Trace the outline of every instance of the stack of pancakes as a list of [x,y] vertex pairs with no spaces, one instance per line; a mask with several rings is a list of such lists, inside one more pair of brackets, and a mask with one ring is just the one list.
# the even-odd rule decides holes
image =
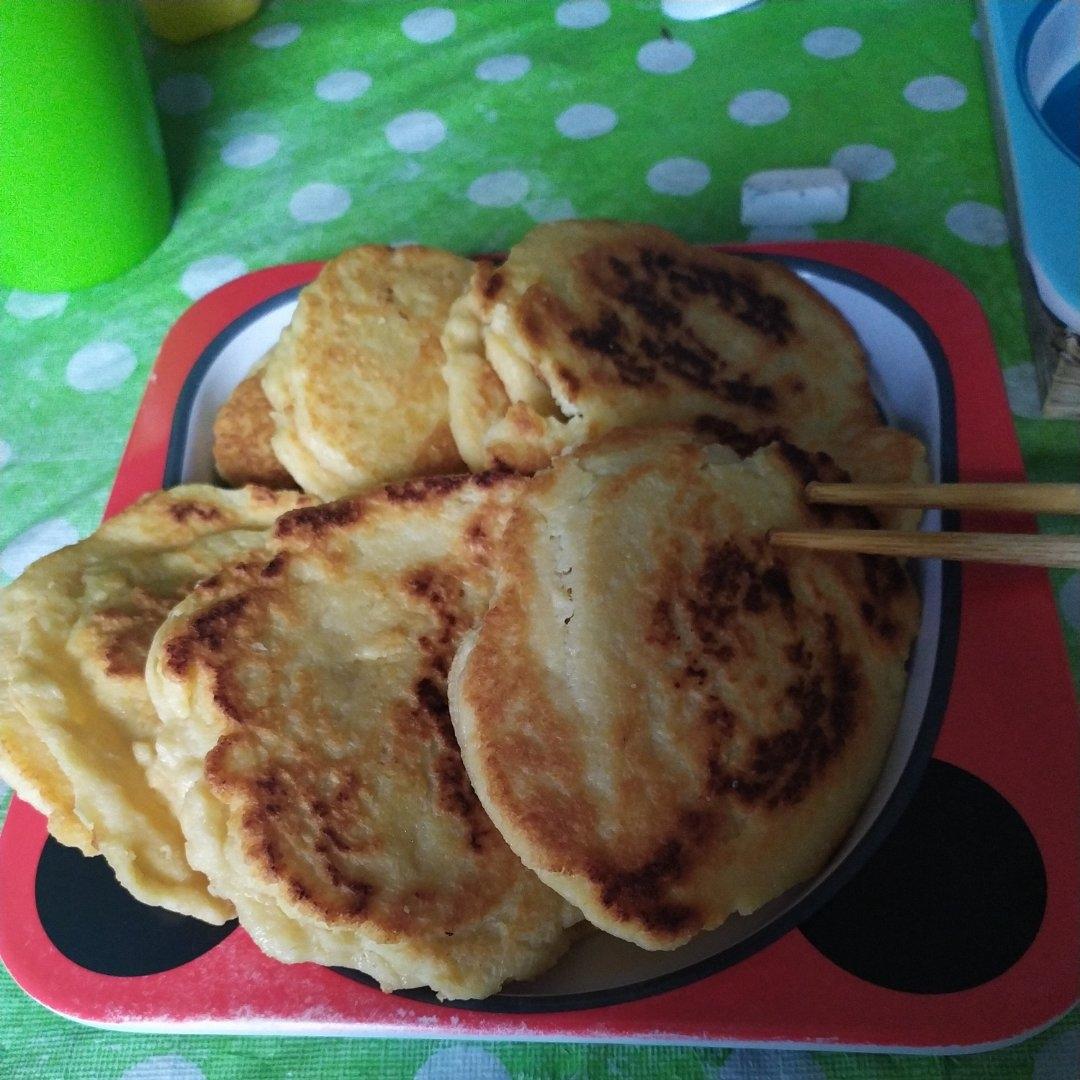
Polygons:
[[586,924],[649,949],[671,949],[815,875],[841,843],[877,779],[899,715],[920,603],[904,567],[892,560],[772,550],[768,531],[832,521],[876,525],[868,512],[811,510],[801,495],[808,479],[913,480],[926,469],[922,445],[879,421],[861,346],[839,314],[783,266],[692,247],[653,227],[577,222],[538,227],[499,264],[422,248],[356,248],[331,261],[302,293],[290,327],[222,409],[214,428],[217,470],[237,491],[194,485],[147,496],[80,543],[37,562],[0,595],[0,773],[46,816],[56,839],[107,859],[122,884],[143,901],[218,923],[234,915],[269,956],[362,969],[388,990],[426,985],[445,998],[483,997],[551,966]]

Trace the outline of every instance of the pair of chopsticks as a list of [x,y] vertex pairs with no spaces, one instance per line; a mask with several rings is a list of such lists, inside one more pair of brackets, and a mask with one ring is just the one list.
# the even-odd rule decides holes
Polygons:
[[[1048,567],[1080,568],[1080,536],[968,532],[921,532],[900,530],[826,529],[818,530],[777,530],[770,533],[770,543],[783,547],[883,555],[901,558],[933,558]],[[1080,514],[1080,484],[965,483],[945,484],[875,484],[811,482],[804,491],[809,502],[836,505],[975,510],[1012,513]]]

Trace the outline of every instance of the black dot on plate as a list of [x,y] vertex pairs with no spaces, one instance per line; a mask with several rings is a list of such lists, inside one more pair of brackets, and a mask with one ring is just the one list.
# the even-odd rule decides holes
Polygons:
[[848,972],[881,987],[915,993],[957,992],[978,986],[1005,972],[1023,955],[1038,934],[1046,904],[1046,873],[1038,847],[1024,820],[998,792],[966,770],[933,759],[916,794],[889,837],[847,886],[799,928],[824,956]]
[[158,973],[183,965],[208,951],[236,928],[235,920],[219,927],[138,902],[120,886],[103,857],[89,858],[48,838],[39,861],[35,885],[36,904],[43,929],[54,946],[71,961],[88,970],[107,975],[128,977]]

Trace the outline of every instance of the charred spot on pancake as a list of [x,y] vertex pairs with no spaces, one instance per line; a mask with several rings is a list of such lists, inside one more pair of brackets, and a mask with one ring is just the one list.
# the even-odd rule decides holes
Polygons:
[[899,627],[892,614],[893,603],[908,593],[911,583],[907,573],[900,561],[889,557],[865,555],[860,557],[863,582],[870,599],[863,600],[860,606],[860,612],[866,625],[885,641],[893,641],[899,632]]
[[467,829],[471,849],[480,852],[491,834],[491,827],[468,780],[451,720],[446,689],[446,681],[451,661],[460,637],[463,586],[452,575],[432,567],[424,567],[409,574],[404,581],[407,592],[429,604],[436,621],[435,633],[420,636],[418,642],[423,658],[419,674],[413,689],[416,705],[413,714],[441,747],[435,764],[436,800],[441,809],[463,820]]
[[778,345],[786,345],[795,328],[788,315],[786,302],[776,295],[761,292],[754,281],[748,278],[741,278],[739,282],[738,293],[743,306],[734,312],[739,320],[759,331]]
[[643,272],[644,282],[632,273],[630,264],[622,260],[617,268],[612,260],[612,267],[627,287],[627,295],[640,295],[638,290],[647,287],[652,295],[667,293],[677,304],[693,298],[709,297],[726,312],[779,345],[786,344],[795,331],[786,303],[781,297],[763,290],[751,273],[735,274],[723,268],[691,260],[677,261],[666,253],[644,247],[638,249],[638,264]]
[[183,675],[189,669],[196,651],[216,652],[222,649],[233,627],[247,606],[248,598],[242,594],[215,603],[191,619],[186,630],[168,639],[164,648],[167,670],[177,675]]
[[640,924],[657,934],[673,936],[700,927],[702,920],[700,912],[688,905],[662,899],[672,886],[685,876],[694,864],[694,849],[708,842],[712,833],[713,817],[707,810],[691,809],[680,813],[672,836],[660,842],[647,858],[631,866],[615,866],[594,861],[586,866],[587,875],[599,886],[601,904],[620,919]]
[[742,405],[755,410],[766,413],[776,411],[777,399],[775,392],[771,387],[753,383],[748,374],[742,373],[735,379],[721,380],[720,387],[726,400],[734,404]]
[[588,327],[576,327],[568,333],[571,341],[580,346],[604,357],[611,361],[620,380],[630,386],[636,388],[653,383],[656,378],[656,370],[642,359],[641,355],[635,355],[636,350],[629,350],[623,340],[625,329],[622,322],[614,311],[606,310],[595,325]]
[[638,315],[652,328],[661,332],[680,327],[683,321],[683,316],[679,307],[664,296],[653,279],[639,279],[632,276],[626,278],[618,295],[621,300],[633,307]]
[[784,440],[780,440],[780,453],[787,465],[805,486],[815,481],[834,483],[846,483],[851,480],[851,475],[822,450],[806,450]]
[[384,490],[385,497],[389,503],[421,503],[457,490],[471,480],[466,473],[461,475],[444,475],[416,478],[387,485]]
[[451,720],[446,692],[445,675],[432,672],[416,681],[414,691],[419,715],[429,721],[430,728],[443,749],[435,765],[436,801],[440,808],[463,821],[468,831],[469,844],[472,851],[481,852],[491,836],[492,828],[471,786],[460,755],[460,750]]
[[436,621],[436,631],[434,635],[421,635],[418,642],[430,662],[438,668],[448,670],[452,647],[458,635],[460,621],[458,613],[463,606],[463,588],[461,582],[450,574],[439,571],[432,567],[426,567],[408,574],[403,582],[408,593],[424,601],[430,606]]
[[504,283],[503,275],[497,271],[490,274],[484,283],[482,288],[483,294],[487,299],[492,300],[497,296],[503,287]]
[[469,480],[474,486],[484,489],[490,489],[507,482],[521,474],[514,472],[506,463],[496,459],[494,467],[490,469],[468,476],[460,477],[462,483]]
[[287,557],[284,552],[279,552],[268,561],[262,569],[260,573],[263,578],[274,578],[280,576],[283,572],[287,561]]
[[190,501],[174,502],[167,504],[167,512],[178,524],[185,524],[191,519],[205,523],[221,520],[222,516],[221,511],[215,506],[191,500]]
[[586,272],[591,282],[631,313],[636,331],[612,309],[602,310],[592,325],[575,327],[569,335],[572,342],[610,360],[620,381],[636,389],[656,382],[660,372],[732,403],[764,413],[775,412],[778,402],[774,388],[753,383],[745,373],[736,379],[721,378],[729,363],[699,337],[686,318],[687,302],[710,300],[726,313],[757,330],[777,345],[785,344],[794,330],[785,300],[761,289],[752,274],[737,275],[724,269],[696,262],[679,261],[664,251],[642,246],[623,254],[602,256]]
[[783,693],[795,712],[795,723],[778,731],[754,738],[744,761],[732,765],[725,758],[726,745],[713,744],[708,763],[708,788],[715,794],[730,794],[747,804],[761,804],[770,809],[799,802],[810,789],[814,781],[843,750],[855,725],[860,680],[854,660],[840,649],[838,624],[832,615],[824,615],[824,655],[812,656],[800,642],[795,657],[797,670]]
[[[707,741],[706,791],[714,796],[730,795],[747,804],[761,804],[771,809],[800,801],[815,779],[844,748],[855,720],[859,678],[854,660],[841,650],[838,624],[834,616],[825,615],[820,626],[824,644],[813,648],[801,637],[784,646],[784,656],[793,668],[782,696],[794,719],[780,730],[754,737],[745,751],[735,753],[736,717],[714,693],[705,698],[700,714]],[[708,549],[690,595],[684,601],[695,640],[681,674],[703,688],[707,683],[710,663],[731,663],[738,654],[747,619],[758,620],[775,610],[794,634],[799,624],[787,565],[756,542],[743,547],[731,541]]]
[[696,336],[688,332],[689,344],[678,339],[662,341],[658,348],[654,342],[643,340],[641,347],[654,350],[651,354],[660,364],[665,371],[694,387],[704,390],[713,390],[715,373],[727,366],[713,351],[697,340]]
[[542,347],[546,339],[546,326],[542,315],[532,307],[526,307],[521,317],[520,324],[524,337],[535,346]]
[[278,538],[288,538],[306,535],[313,539],[321,536],[329,530],[355,524],[360,518],[363,512],[361,499],[344,499],[340,501],[306,507],[292,511],[282,516],[276,523],[274,533]]
[[749,457],[757,450],[774,442],[786,440],[787,435],[784,429],[777,427],[768,427],[749,430],[741,428],[730,421],[720,417],[705,415],[701,415],[694,419],[694,430],[700,436],[729,447],[741,458]]
[[785,569],[779,561],[764,554],[763,545],[759,542],[747,551],[731,540],[721,545],[708,547],[691,594],[686,599],[691,627],[704,654],[723,661],[730,660],[736,651],[733,642],[727,640],[729,625],[738,612],[743,611],[758,615],[778,605],[787,617],[791,616],[794,599]]
[[103,655],[106,676],[117,678],[143,678],[148,650],[155,633],[177,601],[178,597],[159,597],[140,588],[134,588],[130,597],[131,606],[126,609],[104,609],[94,614],[89,621],[93,631],[103,642]]

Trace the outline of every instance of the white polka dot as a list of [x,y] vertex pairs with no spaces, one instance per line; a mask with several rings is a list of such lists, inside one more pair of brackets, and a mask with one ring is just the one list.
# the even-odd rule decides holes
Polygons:
[[812,240],[816,238],[816,233],[812,225],[792,225],[790,226],[757,226],[748,231],[747,240],[754,243],[768,243]]
[[823,1072],[810,1052],[794,1050],[772,1050],[738,1049],[731,1052],[721,1067],[712,1070],[710,1080],[823,1080]]
[[289,45],[296,41],[301,35],[301,27],[295,23],[282,23],[262,28],[252,36],[251,41],[257,46],[264,49],[278,49]]
[[124,1071],[120,1080],[206,1080],[204,1072],[195,1064],[178,1054],[158,1055],[143,1060]]
[[74,543],[78,540],[78,533],[74,526],[64,518],[56,517],[36,524],[9,542],[0,552],[0,570],[11,578],[19,576],[31,563],[58,549]]
[[484,207],[505,208],[519,203],[527,195],[530,185],[528,178],[521,171],[507,170],[486,174],[479,177],[470,184],[468,191],[468,199],[476,204]]
[[908,83],[904,88],[903,95],[909,104],[924,111],[937,112],[953,110],[963,105],[967,97],[967,89],[964,84],[949,76],[934,75],[918,78]]
[[281,145],[280,139],[272,135],[261,133],[245,133],[232,139],[221,149],[221,158],[225,164],[235,168],[252,168],[264,164],[276,155]]
[[661,9],[664,15],[678,21],[695,21],[709,18],[743,9],[753,9],[761,6],[766,0],[662,0]]
[[862,36],[856,31],[842,27],[823,27],[810,32],[802,40],[803,48],[813,56],[824,59],[833,59],[842,58],[853,54],[861,48],[863,41]]
[[340,103],[352,101],[363,95],[372,86],[372,77],[366,73],[356,70],[340,70],[329,74],[318,80],[315,87],[316,96],[325,102]]
[[977,201],[966,201],[953,206],[946,212],[945,221],[950,231],[962,239],[972,244],[987,247],[997,247],[1006,243],[1008,239],[1007,223],[1003,212],[997,208]]
[[590,29],[603,24],[610,18],[610,6],[605,0],[567,0],[556,9],[556,21],[560,26],[570,29]]
[[790,101],[782,94],[769,90],[751,90],[739,94],[729,103],[728,110],[729,117],[739,123],[749,126],[759,126],[771,124],[784,119],[790,113]]
[[521,54],[507,54],[489,58],[478,64],[475,70],[476,77],[483,81],[502,83],[510,82],[522,77],[529,71],[532,65],[529,57]]
[[158,85],[156,99],[159,106],[165,113],[174,116],[190,115],[208,107],[213,97],[213,90],[211,84],[204,76],[196,74],[180,74],[168,77]]
[[13,450],[11,446],[6,440],[0,439],[0,471],[11,461],[13,454]]
[[338,185],[322,182],[315,182],[298,189],[291,198],[289,204],[289,212],[294,219],[303,223],[324,223],[341,217],[351,207],[352,197],[346,189]]
[[32,320],[62,313],[66,308],[69,298],[68,293],[55,293],[49,294],[12,291],[9,296],[5,305],[6,313],[23,320]]
[[511,1075],[501,1061],[489,1051],[479,1047],[456,1045],[436,1050],[415,1073],[414,1080],[506,1080],[510,1080]]
[[439,116],[432,112],[419,110],[405,113],[396,117],[385,126],[384,133],[387,140],[394,149],[406,153],[426,152],[439,144],[445,139],[447,132],[446,125]]
[[1003,379],[1011,412],[1018,417],[1028,419],[1037,419],[1042,417],[1041,404],[1035,369],[1033,363],[1018,363],[1003,369]]
[[109,341],[98,341],[85,346],[77,351],[68,362],[66,370],[66,381],[73,389],[85,393],[92,393],[112,390],[119,386],[130,376],[136,365],[136,359],[130,348],[121,342]]
[[222,285],[246,273],[247,265],[237,257],[228,255],[215,255],[194,262],[185,269],[180,280],[180,289],[191,299],[196,300]]
[[577,140],[591,139],[605,134],[613,130],[618,121],[617,113],[605,106],[593,103],[580,103],[569,107],[555,120],[556,128],[565,137]]
[[[1080,1027],[1069,1030],[1058,1031],[1048,1037],[1035,1056],[1030,1080],[1072,1080],[1077,1074],[1080,1061]],[[1075,575],[1069,580],[1074,584],[1080,584],[1080,575]],[[1080,630],[1080,618],[1071,625]],[[1074,608],[1074,612],[1080,617],[1080,608]]]
[[695,56],[693,48],[685,42],[661,38],[647,43],[640,48],[637,54],[637,64],[643,71],[653,74],[673,74],[683,71],[693,63]]
[[852,144],[840,148],[833,154],[830,164],[843,173],[852,181],[876,181],[886,178],[896,169],[896,159],[892,152],[887,149],[870,144]]
[[661,194],[677,196],[689,196],[701,191],[711,180],[710,168],[704,163],[695,159],[683,157],[675,157],[658,162],[649,169],[646,179],[648,186],[653,190]]
[[444,39],[452,34],[456,27],[456,16],[450,9],[441,7],[429,7],[412,12],[402,20],[401,29],[405,36],[416,43],[430,44]]
[[575,219],[577,215],[572,203],[565,198],[527,200],[523,205],[525,211],[531,219],[539,223],[552,221],[569,220]]

